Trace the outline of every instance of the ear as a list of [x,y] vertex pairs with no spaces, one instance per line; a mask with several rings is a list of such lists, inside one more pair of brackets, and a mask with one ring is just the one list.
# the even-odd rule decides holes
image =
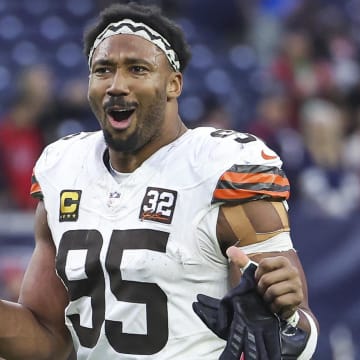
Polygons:
[[182,91],[183,83],[183,78],[181,73],[179,72],[171,72],[171,73],[168,79],[167,90],[167,99],[170,100],[179,97]]

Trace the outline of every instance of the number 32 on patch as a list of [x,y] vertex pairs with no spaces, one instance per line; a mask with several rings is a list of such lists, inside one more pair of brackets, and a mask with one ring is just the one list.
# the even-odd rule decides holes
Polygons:
[[175,207],[177,196],[177,192],[172,190],[153,187],[148,187],[142,203],[140,212],[139,217],[142,220],[148,220],[155,221],[167,224],[171,223]]

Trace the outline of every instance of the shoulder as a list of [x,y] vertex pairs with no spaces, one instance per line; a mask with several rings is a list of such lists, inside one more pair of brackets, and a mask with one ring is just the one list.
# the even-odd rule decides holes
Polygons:
[[55,166],[60,162],[62,163],[67,162],[75,163],[88,154],[89,150],[95,148],[97,145],[102,143],[102,136],[101,132],[79,132],[81,133],[72,134],[62,138],[46,146],[36,164],[35,169],[37,172],[50,169]]
[[232,130],[217,129],[209,127],[201,127],[192,130],[190,141],[187,145],[193,149],[194,156],[198,159],[198,163],[202,164],[209,169],[213,167],[227,169],[234,165],[239,166],[259,165],[281,168],[282,162],[279,156],[260,139],[252,134],[240,132]]
[[217,183],[213,193],[212,203],[242,203],[255,200],[263,199],[279,201],[280,200],[286,200],[289,196],[290,185],[282,168],[282,162],[279,156],[260,139],[253,135],[248,133],[243,133],[231,130],[206,128],[195,131],[195,137],[202,138],[198,143],[198,151],[201,165],[204,170],[211,174],[217,174]]

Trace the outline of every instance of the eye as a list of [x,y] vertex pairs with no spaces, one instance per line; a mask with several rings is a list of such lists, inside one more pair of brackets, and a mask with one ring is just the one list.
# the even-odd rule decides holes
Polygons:
[[99,75],[103,75],[107,74],[111,72],[111,69],[109,67],[103,66],[97,66],[92,70],[93,74]]
[[142,74],[147,72],[148,70],[145,66],[139,65],[132,65],[130,69],[132,73],[138,74]]

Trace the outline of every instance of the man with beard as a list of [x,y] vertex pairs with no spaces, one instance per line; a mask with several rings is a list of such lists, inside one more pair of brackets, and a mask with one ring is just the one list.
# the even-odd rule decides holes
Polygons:
[[[211,128],[187,129],[178,113],[178,98],[182,92],[183,72],[191,55],[179,27],[161,14],[158,8],[130,4],[111,6],[103,11],[98,22],[85,33],[85,47],[90,69],[88,99],[101,127],[101,131],[71,135],[57,141],[46,148],[35,166],[31,194],[40,199],[37,209],[35,229],[36,247],[25,276],[18,304],[0,301],[0,356],[11,359],[65,359],[74,351],[78,359],[238,359],[243,352],[248,359],[280,358],[283,354],[310,360],[317,341],[316,321],[308,306],[305,276],[290,237],[286,201],[289,195],[289,186],[278,156],[261,141],[252,135]],[[284,347],[279,335],[290,329],[291,347]],[[252,274],[246,269],[253,260]]]

